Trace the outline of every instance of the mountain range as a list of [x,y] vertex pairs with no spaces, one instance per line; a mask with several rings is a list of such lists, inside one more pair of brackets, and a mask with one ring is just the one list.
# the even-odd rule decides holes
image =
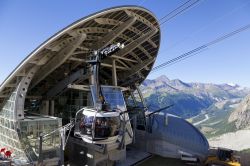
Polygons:
[[249,139],[250,135],[250,89],[248,88],[242,87],[236,84],[226,83],[222,84],[204,83],[187,83],[177,79],[172,80],[163,75],[155,79],[146,79],[140,87],[150,110],[155,110],[174,103],[174,106],[165,111],[186,119],[195,126],[205,135],[209,142],[210,146],[215,147],[222,147],[237,150],[242,150],[249,151],[250,147]]
[[174,104],[174,106],[169,109],[168,112],[179,116],[187,119],[188,118],[193,117],[198,115],[207,109],[214,104],[218,102],[234,99],[240,99],[244,98],[248,94],[250,94],[250,89],[242,87],[236,84],[226,84],[228,83],[223,84],[203,83],[187,83],[182,81],[178,79],[170,79],[164,75],[163,75],[155,79],[147,79],[142,83],[141,87],[140,87],[147,103],[151,109],[156,109],[164,107],[164,106]]

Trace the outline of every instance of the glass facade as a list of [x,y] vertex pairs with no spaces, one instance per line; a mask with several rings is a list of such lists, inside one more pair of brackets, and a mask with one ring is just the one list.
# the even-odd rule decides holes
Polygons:
[[6,100],[4,105],[0,111],[0,147],[2,147],[12,150],[14,156],[15,156],[13,160],[18,160],[18,162],[24,162],[28,159],[27,158],[20,142],[18,132],[16,131],[16,127],[17,123],[15,119],[15,102],[17,93],[15,90],[11,95],[8,100]]
[[60,141],[59,131],[56,131],[61,125],[61,119],[59,118],[38,116],[26,115],[24,121],[23,119],[20,123],[21,129],[20,136],[21,142],[24,144],[27,151],[26,153],[31,160],[34,161],[38,160],[39,154],[39,143],[40,145],[39,138],[40,134],[44,134],[43,135],[47,134],[49,135],[43,138],[42,149],[42,153],[43,159],[50,157],[50,158],[59,157]]
[[54,115],[55,117],[59,117],[63,119],[62,120],[63,125],[68,124],[70,121],[71,120],[75,118],[75,116],[76,112],[84,107],[93,105],[92,102],[92,98],[90,92],[73,90],[70,90],[62,94],[55,99],[55,105],[54,110],[55,108]]
[[[139,130],[145,130],[146,128],[146,121],[145,112],[145,108],[143,104],[142,99],[140,97],[138,90],[135,90],[135,91],[128,95],[130,95],[130,96],[126,98],[127,109],[129,110],[129,114],[130,118],[134,118],[132,117],[137,116],[136,121],[136,128]],[[139,111],[139,115],[138,113]]]
[[[28,163],[32,163],[33,161],[37,161],[39,154],[39,137],[40,133],[46,134],[56,129],[61,125],[61,118],[44,117],[36,115],[37,116],[27,116],[26,114],[24,120],[17,121],[15,117],[16,101],[17,94],[16,90],[11,93],[10,97],[6,100],[4,105],[0,111],[0,148],[5,148],[9,150],[13,153],[13,161],[18,165],[22,165]],[[46,157],[46,155],[51,157],[51,158],[60,156],[58,152],[60,141],[58,132],[46,137],[43,141],[43,156]],[[17,128],[17,125],[19,125],[20,129]]]
[[[22,165],[28,163],[34,163],[39,160],[40,146],[39,136],[42,134],[47,134],[42,141],[42,158],[43,160],[55,158],[59,158],[60,153],[60,134],[58,128],[68,123],[72,119],[74,119],[77,111],[88,105],[93,107],[93,92],[91,96],[91,91],[85,92],[72,90],[64,93],[54,99],[54,107],[53,116],[43,115],[39,114],[43,108],[42,100],[26,99],[24,105],[24,119],[18,120],[16,118],[17,90],[15,90],[6,102],[0,112],[0,146],[12,151],[14,155],[13,161],[18,165]],[[81,118],[77,118],[76,130],[78,128],[79,133],[88,137],[92,137],[96,140],[106,140],[118,136],[121,123],[119,114],[117,115],[106,115],[104,111],[104,115],[100,117],[97,116],[81,114]],[[107,102],[110,106],[111,110],[115,110],[118,109],[124,111],[126,107],[122,91],[120,87],[103,86],[102,89],[104,97]],[[123,120],[128,119],[127,115]],[[46,112],[50,114],[50,110]],[[93,123],[95,127],[93,129]]]

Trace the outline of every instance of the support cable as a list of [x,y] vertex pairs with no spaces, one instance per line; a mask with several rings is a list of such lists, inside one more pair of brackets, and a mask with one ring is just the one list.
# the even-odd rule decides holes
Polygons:
[[155,67],[151,70],[151,73],[157,71],[166,67],[174,63],[176,63],[188,58],[192,56],[196,55],[202,51],[203,50],[207,49],[208,47],[216,44],[235,35],[247,30],[250,29],[250,24],[247,25],[242,27],[229,33],[217,38],[216,39],[209,42],[194,49],[181,55],[174,58]]

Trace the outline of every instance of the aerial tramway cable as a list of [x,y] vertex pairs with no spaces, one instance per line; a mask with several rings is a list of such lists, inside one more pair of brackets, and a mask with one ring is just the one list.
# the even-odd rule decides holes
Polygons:
[[229,33],[217,38],[216,39],[209,42],[194,49],[181,55],[174,58],[155,67],[151,70],[151,74],[152,73],[159,70],[164,68],[173,64],[181,61],[195,55],[208,48],[208,47],[218,43],[224,40],[233,36],[249,29],[250,29],[250,24],[247,25],[242,27]]
[[[190,9],[193,5],[197,4],[200,0],[188,0],[167,14],[165,15],[157,21],[152,23],[155,26],[157,26],[157,28],[164,24],[168,21],[172,19],[178,15],[182,13],[188,9]],[[127,15],[125,15],[118,19],[118,21],[119,23],[113,27],[112,26],[111,31],[118,27],[120,24],[120,22],[126,21],[127,17],[128,18],[130,17]],[[144,35],[145,34],[149,32],[154,31],[148,27],[146,27],[141,30],[139,35]],[[132,39],[124,43],[125,45],[125,46],[132,41],[133,41],[139,36],[137,35],[135,35]],[[138,14],[136,11],[133,13]],[[93,52],[93,50],[89,51],[92,52]],[[138,25],[136,28],[138,29]],[[162,23],[160,22],[163,21]],[[159,21],[159,26],[158,24]],[[100,49],[102,49],[101,47]]]
[[[173,18],[177,15],[184,12],[185,11],[192,6],[198,2],[199,1],[195,1],[192,3],[191,0],[190,0],[186,2],[185,3],[178,7],[168,14],[160,19],[159,21],[160,21],[167,17],[168,16],[170,17],[159,24],[162,25],[168,21]],[[233,9],[232,12],[225,14],[227,15],[236,11],[237,11],[242,8],[249,4],[249,2],[248,2],[238,7]],[[208,47],[205,48],[200,50],[196,50],[191,56],[193,56],[202,52],[206,50]],[[173,11],[178,11],[178,9],[180,10],[176,15],[175,13],[172,17],[171,14],[175,12]],[[216,22],[225,16],[224,14],[222,17],[217,18],[215,22]],[[174,61],[173,63],[169,62],[170,63],[172,63],[168,65],[171,65],[176,63],[179,61]],[[183,9],[180,8],[186,5],[189,5],[187,6]],[[189,57],[190,56],[186,56],[183,60]],[[151,73],[154,72],[153,70],[156,70],[154,69],[151,71]],[[217,43],[218,41],[217,42],[215,41],[216,40],[212,41]],[[148,51],[149,51],[153,49],[149,49]],[[170,61],[174,60],[172,59],[170,60],[168,61]],[[191,4],[188,3],[190,3],[191,1]],[[174,58],[175,59],[178,57]],[[242,28],[244,28],[243,26]],[[227,36],[226,38],[228,38]],[[222,40],[224,40],[223,38]],[[196,49],[198,49],[197,47]],[[141,55],[140,53],[139,55]],[[167,63],[166,61],[165,63]],[[156,67],[158,67],[157,65]]]
[[164,48],[160,53],[158,56],[161,54],[162,54],[168,50],[174,47],[180,43],[182,43],[182,42],[187,40],[189,38],[193,38],[195,35],[196,34],[203,31],[209,26],[213,24],[217,23],[222,20],[226,17],[230,15],[232,15],[236,12],[240,10],[248,5],[249,5],[250,1],[247,2],[242,4],[243,5],[237,6],[231,10],[227,12],[221,16],[216,18],[209,23],[204,25],[195,31],[185,36],[184,37],[184,38],[176,42],[168,47]]
[[[174,64],[185,59],[200,53],[204,51],[210,46],[228,38],[241,32],[245,30],[249,29],[249,25],[247,25],[245,26],[240,28],[234,31],[216,39],[212,41],[194,49],[177,57],[170,60],[155,67],[151,70],[151,74],[152,73],[160,69],[160,68],[164,68],[165,65],[167,65],[166,67],[170,65]],[[168,16],[170,17],[159,24],[162,25],[168,21],[173,18],[177,15],[183,12],[187,9],[194,5],[194,4],[198,2],[199,1],[196,1],[190,4],[183,9],[180,8],[188,4],[190,1],[185,2],[185,3],[178,7],[168,14],[160,19],[160,21]],[[247,5],[249,3],[245,3],[245,4],[234,10],[237,10]],[[180,11],[172,16],[170,15],[172,14],[176,11],[178,11],[178,8]]]
[[[162,18],[158,20],[158,22],[151,23],[155,26],[157,26],[157,28],[161,26],[178,15],[183,13],[185,11],[189,9],[200,1],[201,0],[189,0],[187,1],[170,12],[162,17]],[[146,27],[141,30],[140,35],[143,35],[150,32],[154,31],[154,29],[150,29],[149,27]],[[138,37],[137,36],[136,34],[133,39],[132,37],[132,40],[134,40]],[[125,46],[131,41],[126,41],[128,42],[124,43],[125,45]],[[159,25],[158,23],[159,21]],[[136,28],[138,28],[137,26]]]
[[[179,15],[186,11],[199,2],[201,0],[188,0],[167,14],[162,17],[158,22],[154,22],[151,24],[157,27],[157,28],[161,26],[178,15]],[[146,35],[144,34],[149,33],[155,30],[146,26],[141,30],[140,31],[139,35]],[[138,38],[138,35],[135,35],[134,37],[124,43],[125,46]],[[150,53],[152,51],[152,47],[151,49],[144,48]],[[124,16],[119,20],[123,20],[124,18],[128,18],[127,14],[126,16]],[[116,28],[119,24],[112,28],[112,30]],[[127,33],[129,33],[128,31],[125,35],[126,35],[130,36]],[[137,27],[134,27],[138,29],[139,29],[138,25]],[[153,51],[155,51],[154,48]],[[139,54],[140,55],[144,53]],[[158,23],[159,21],[159,25]]]

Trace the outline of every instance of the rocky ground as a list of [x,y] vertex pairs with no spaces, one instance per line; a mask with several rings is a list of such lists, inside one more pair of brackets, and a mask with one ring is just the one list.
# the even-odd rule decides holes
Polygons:
[[249,142],[250,134],[250,130],[237,130],[239,131],[227,133],[215,138],[210,138],[209,141],[210,146],[215,147],[223,147],[239,151],[250,148],[250,140]]

